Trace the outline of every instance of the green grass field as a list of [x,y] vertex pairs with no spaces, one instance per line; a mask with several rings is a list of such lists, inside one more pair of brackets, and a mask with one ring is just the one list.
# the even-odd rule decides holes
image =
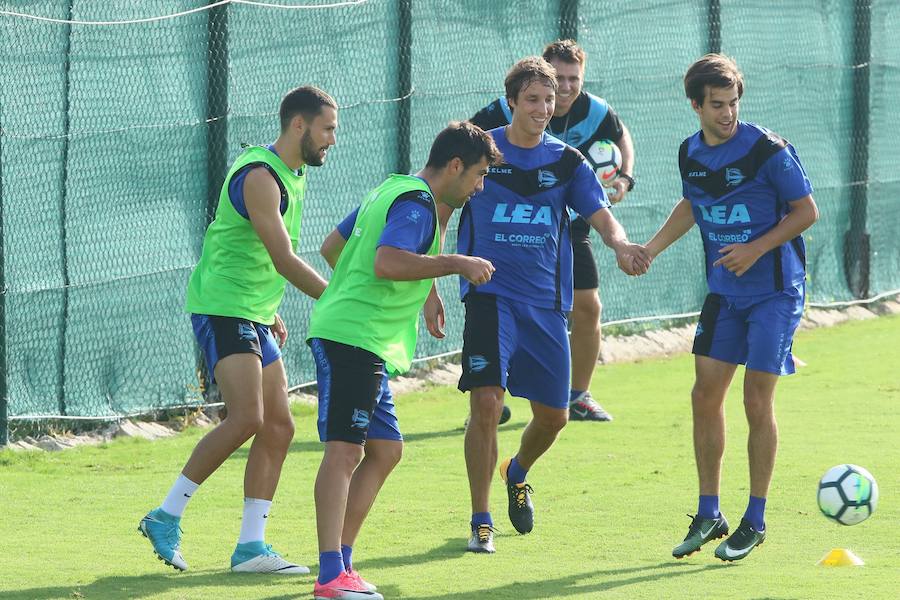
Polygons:
[[[810,365],[780,383],[777,400],[781,445],[767,513],[769,539],[746,560],[727,566],[712,557],[712,543],[687,560],[675,561],[669,552],[685,533],[697,501],[688,400],[693,374],[691,356],[601,367],[594,381],[594,394],[617,418],[612,424],[572,423],[528,478],[535,490],[536,528],[528,536],[517,536],[506,518],[506,496],[498,479],[493,490],[492,507],[500,532],[495,556],[464,553],[470,512],[462,445],[466,398],[451,388],[437,387],[398,398],[398,412],[408,440],[404,460],[387,483],[354,550],[355,566],[389,598],[471,599],[606,598],[895,598],[900,576],[900,410],[900,316],[800,333],[794,350]],[[58,453],[0,453],[0,599],[149,598],[180,599],[287,599],[311,597],[314,574],[296,578],[231,574],[225,569],[239,530],[244,450],[238,452],[198,492],[185,514],[183,552],[192,569],[180,574],[158,562],[136,530],[138,520],[161,500],[202,431],[194,430],[157,442],[130,439]],[[287,460],[268,530],[268,541],[288,557],[316,569],[317,557],[312,486],[321,455],[311,407],[297,407],[297,436]],[[874,517],[855,527],[835,526],[820,515],[815,502],[816,482],[828,467],[846,461],[866,466],[880,483],[881,503]],[[722,509],[736,526],[747,500],[746,433],[738,380],[727,401],[729,430],[722,489]],[[500,429],[501,455],[513,455],[528,411],[524,401],[513,399],[513,420]],[[867,562],[862,568],[820,568],[814,563],[833,547],[850,547]]]

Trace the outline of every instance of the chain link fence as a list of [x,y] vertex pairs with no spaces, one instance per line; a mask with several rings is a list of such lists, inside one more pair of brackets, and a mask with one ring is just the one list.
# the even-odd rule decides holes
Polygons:
[[[244,142],[266,143],[278,136],[277,107],[284,92],[303,83],[321,86],[340,103],[338,141],[325,166],[311,171],[298,254],[325,273],[317,248],[326,235],[388,172],[416,169],[424,163],[432,138],[450,120],[467,118],[502,93],[505,71],[520,57],[539,53],[548,41],[574,36],[588,53],[585,89],[607,99],[633,133],[638,186],[614,211],[636,242],[650,238],[681,193],[676,158],[678,146],[698,125],[680,86],[685,67],[708,50],[735,56],[747,79],[741,117],[769,127],[794,143],[814,185],[822,219],[808,233],[809,298],[816,303],[849,302],[900,289],[900,115],[892,104],[900,91],[900,4],[891,0],[741,0],[639,1],[519,0],[501,3],[466,0],[245,1],[147,0],[137,3],[78,0],[0,2],[0,442],[6,442],[6,421],[46,418],[112,418],[171,407],[202,405],[202,365],[183,306],[186,285],[227,168]],[[596,240],[605,320],[624,323],[697,311],[705,293],[701,242],[691,233],[657,261],[648,276],[634,280],[618,273],[612,254]],[[314,380],[314,367],[303,342],[311,302],[289,288],[281,312],[291,332],[284,358],[292,386]],[[420,338],[420,359],[460,349],[463,319],[454,278],[439,281],[448,312],[448,339]],[[453,225],[447,247],[456,245]]]

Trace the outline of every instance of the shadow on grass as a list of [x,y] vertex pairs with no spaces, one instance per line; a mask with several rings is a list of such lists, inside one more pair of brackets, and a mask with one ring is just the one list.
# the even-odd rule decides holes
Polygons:
[[310,598],[315,576],[311,574],[304,576],[292,576],[290,580],[296,584],[296,592],[288,594],[279,591],[270,596],[265,595],[267,585],[284,585],[285,579],[275,579],[269,574],[236,574],[219,570],[208,570],[196,572],[103,577],[85,585],[51,586],[0,592],[0,600],[16,600],[35,599],[48,600],[82,598],[86,600],[100,599],[107,600],[154,598],[173,590],[180,591],[184,598],[191,598],[191,588],[206,587],[217,590],[222,598],[234,598],[234,590],[244,588],[246,592],[261,600],[293,600],[301,598]]
[[[598,593],[663,579],[669,579],[728,567],[724,565],[694,565],[667,561],[656,565],[591,571],[539,582],[528,581],[511,583],[495,587],[486,587],[481,590],[443,594],[409,595],[403,597],[412,599],[417,598],[433,600],[471,600],[487,598],[514,598],[518,600],[533,600],[576,596],[577,597],[592,593]],[[606,577],[605,581],[580,585],[582,580],[591,580]],[[621,575],[633,575],[632,577],[617,578]],[[389,591],[389,586],[385,586],[385,591]]]
[[[458,437],[462,440],[465,430],[461,427],[442,431],[423,432],[408,434],[404,434],[404,442],[408,444],[436,439],[445,438]],[[306,440],[304,441],[294,441],[289,448],[289,452],[294,453],[321,453],[323,450],[323,443],[315,440]],[[508,431],[513,431],[525,428],[525,423],[513,423],[504,425],[499,428],[499,432]],[[249,446],[237,449],[231,456],[246,458],[249,452]]]

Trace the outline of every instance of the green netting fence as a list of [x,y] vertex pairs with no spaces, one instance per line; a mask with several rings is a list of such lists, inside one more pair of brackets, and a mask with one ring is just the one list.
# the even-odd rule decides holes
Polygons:
[[[735,56],[747,78],[741,117],[773,129],[794,143],[815,187],[822,218],[807,234],[811,301],[829,303],[867,299],[900,289],[900,115],[894,103],[900,92],[900,4],[893,0],[634,0],[521,0],[500,2],[468,0],[245,1],[145,0],[138,2],[94,2],[90,0],[21,0],[0,3],[0,445],[6,441],[6,421],[51,418],[110,418],[170,407],[202,404],[202,365],[183,306],[186,285],[227,166],[243,142],[266,143],[277,137],[277,105],[285,91],[308,82],[329,91],[340,103],[338,141],[325,166],[311,171],[299,254],[324,272],[317,250],[326,233],[390,172],[419,168],[433,137],[449,120],[467,118],[502,93],[504,74],[515,61],[559,37],[575,37],[588,53],[585,89],[607,99],[629,127],[635,140],[637,188],[615,211],[635,241],[650,237],[681,193],[675,157],[680,141],[698,127],[680,86],[685,67],[708,50]],[[616,271],[612,254],[596,242],[605,321],[626,321],[696,312],[705,293],[700,240],[692,233],[660,258],[646,277],[632,280]],[[289,289],[281,312],[292,333],[284,355],[291,385],[314,380],[314,368],[303,342],[311,302]],[[439,282],[448,310],[448,338],[443,341],[422,337],[419,358],[452,352],[461,346],[462,316],[454,279]]]

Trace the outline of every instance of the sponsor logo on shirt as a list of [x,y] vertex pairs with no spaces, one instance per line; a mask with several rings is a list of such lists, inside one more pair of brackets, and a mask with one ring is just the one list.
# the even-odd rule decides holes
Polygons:
[[751,220],[747,206],[742,203],[737,203],[730,207],[722,205],[716,205],[708,207],[702,206],[698,207],[703,220],[707,222],[722,225],[728,225],[736,223],[750,223]]
[[698,178],[701,177],[706,177],[707,175],[707,171],[691,171],[688,173],[688,177]]
[[550,238],[550,232],[539,235],[535,235],[511,233],[494,233],[494,242],[504,243],[516,247],[523,247],[532,248],[543,247]]
[[489,174],[502,175],[512,175],[513,169],[509,167],[501,167],[489,166],[488,171]]
[[524,203],[519,203],[514,206],[510,212],[507,212],[509,205],[505,203],[497,203],[492,219],[492,223],[512,223],[516,224],[551,225],[552,221],[551,207],[547,206],[539,206],[535,212],[535,205]]
[[411,222],[417,223],[421,215],[421,213],[416,209],[408,213],[407,217]]
[[711,241],[725,244],[736,243],[745,243],[749,241],[752,230],[750,229],[746,229],[739,233],[722,233],[708,232],[708,239]]

